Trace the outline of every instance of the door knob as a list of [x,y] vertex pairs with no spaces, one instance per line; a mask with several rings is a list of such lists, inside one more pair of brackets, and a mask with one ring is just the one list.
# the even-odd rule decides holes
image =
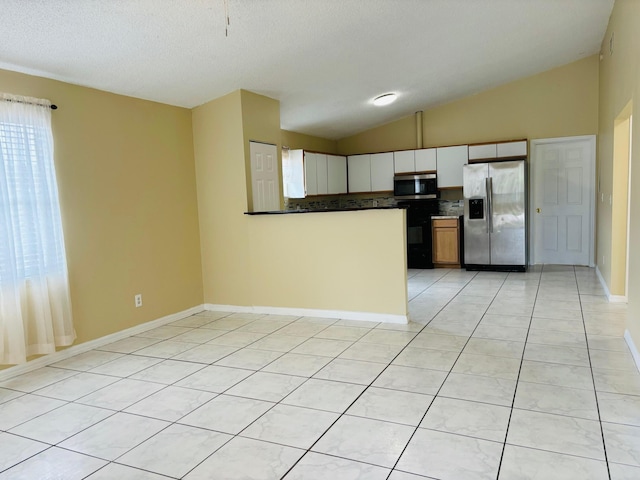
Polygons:
[[540,208],[536,208],[536,213],[541,213],[541,209]]

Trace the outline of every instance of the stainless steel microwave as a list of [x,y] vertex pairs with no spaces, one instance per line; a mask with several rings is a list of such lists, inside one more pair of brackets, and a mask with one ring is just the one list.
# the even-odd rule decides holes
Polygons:
[[436,173],[428,173],[424,174],[404,175],[398,175],[394,176],[394,198],[399,199],[411,200],[414,199],[433,199],[438,198],[437,179]]

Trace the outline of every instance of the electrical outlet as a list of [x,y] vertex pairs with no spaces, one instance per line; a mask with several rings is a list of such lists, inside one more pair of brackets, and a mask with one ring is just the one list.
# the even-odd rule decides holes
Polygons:
[[136,308],[141,307],[142,307],[142,296],[141,294],[137,294],[134,298]]

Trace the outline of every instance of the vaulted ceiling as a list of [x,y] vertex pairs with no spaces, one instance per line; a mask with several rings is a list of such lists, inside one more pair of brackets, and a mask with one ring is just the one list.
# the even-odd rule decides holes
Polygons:
[[[599,49],[615,0],[120,0],[3,0],[0,12],[0,68],[32,74],[107,91],[183,107],[194,107],[242,87],[281,101],[281,128],[333,139],[342,138],[385,122],[595,54]],[[385,92],[398,92],[398,100],[387,108],[374,107],[370,99]]]

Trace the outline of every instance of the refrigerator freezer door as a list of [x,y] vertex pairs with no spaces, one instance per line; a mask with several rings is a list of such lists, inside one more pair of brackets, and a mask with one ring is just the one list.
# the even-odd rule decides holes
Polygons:
[[[488,167],[487,163],[464,165],[463,170],[464,219],[464,252],[466,264],[481,265],[489,265],[490,259],[489,225],[487,216],[488,208],[486,193],[486,181],[488,173]],[[482,207],[482,212],[478,211]]]
[[521,161],[489,163],[489,175],[492,188],[491,197],[492,229],[490,246],[491,250],[491,265],[526,265],[526,200],[527,196],[526,183],[526,163]]

